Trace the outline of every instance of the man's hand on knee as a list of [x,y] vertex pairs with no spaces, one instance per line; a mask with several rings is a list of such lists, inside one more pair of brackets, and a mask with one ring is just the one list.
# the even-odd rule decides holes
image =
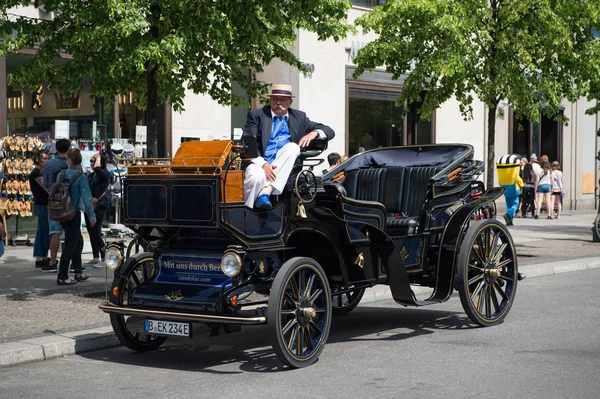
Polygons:
[[267,181],[273,181],[276,179],[276,175],[274,172],[274,170],[278,167],[276,166],[271,164],[265,163],[262,168],[263,168],[264,171],[267,179]]

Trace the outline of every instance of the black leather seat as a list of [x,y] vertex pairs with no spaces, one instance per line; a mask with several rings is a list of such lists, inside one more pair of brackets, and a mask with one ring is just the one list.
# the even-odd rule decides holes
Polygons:
[[384,204],[388,213],[386,220],[386,231],[391,235],[407,235],[413,233],[417,228],[426,198],[429,180],[441,169],[433,167],[395,167],[391,168],[372,168],[355,170],[347,174],[343,183],[343,187],[346,191],[347,197],[363,201],[374,201]]
[[384,204],[389,212],[386,221],[387,232],[391,235],[406,235],[414,233],[419,224],[419,220],[426,198],[429,179],[435,175],[439,170],[439,168],[429,167],[410,167],[406,168],[389,168],[387,173],[385,201]]
[[374,201],[383,203],[383,200],[385,192],[385,186],[387,171],[385,168],[372,168],[368,169],[361,169],[350,172],[346,177],[343,183],[343,185],[346,190],[348,198],[364,201]]
[[407,215],[414,216],[419,216],[422,212],[426,197],[429,180],[442,169],[434,167],[412,167],[407,169],[405,177],[404,190],[404,196],[402,202],[402,212]]

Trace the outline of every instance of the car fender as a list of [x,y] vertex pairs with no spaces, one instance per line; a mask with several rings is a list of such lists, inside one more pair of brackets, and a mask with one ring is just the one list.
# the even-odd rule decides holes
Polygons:
[[500,187],[495,187],[487,190],[479,199],[468,202],[456,210],[451,216],[449,221],[444,230],[440,244],[440,252],[438,256],[437,279],[435,288],[430,299],[441,301],[447,300],[452,293],[455,270],[455,265],[462,239],[472,220],[472,215],[482,206],[499,198],[503,194],[504,189]]

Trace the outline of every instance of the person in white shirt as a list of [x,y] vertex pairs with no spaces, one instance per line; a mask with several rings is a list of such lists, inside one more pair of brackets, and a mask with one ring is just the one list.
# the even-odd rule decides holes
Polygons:
[[538,164],[538,159],[535,153],[531,155],[530,160],[531,164],[532,164],[534,172],[539,176],[539,175],[541,171],[541,167],[539,163]]
[[555,219],[560,219],[560,216],[562,208],[562,200],[564,196],[563,181],[563,174],[560,168],[560,164],[558,161],[554,161],[551,166],[552,170],[551,179],[552,187],[552,191],[550,207],[553,211],[554,207],[554,204],[557,204],[557,211]]
[[537,193],[537,201],[536,214],[535,219],[539,219],[539,215],[543,199],[545,198],[547,209],[548,214],[547,218],[552,219],[553,210],[551,206],[551,202],[552,184],[551,177],[552,173],[549,162],[544,160],[541,165],[541,171],[539,175],[539,179]]

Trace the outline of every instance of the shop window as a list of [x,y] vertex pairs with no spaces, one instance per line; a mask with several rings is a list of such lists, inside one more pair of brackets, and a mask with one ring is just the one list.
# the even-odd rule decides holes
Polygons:
[[360,152],[380,147],[397,146],[403,145],[404,141],[402,111],[402,106],[396,106],[395,101],[400,94],[396,92],[383,92],[359,89],[351,89],[349,101],[349,140],[348,144],[349,156]]
[[[529,158],[533,152],[539,157],[546,154],[551,162],[556,160],[562,162],[562,157],[561,145],[562,139],[562,124],[558,121],[543,114],[538,121],[530,121],[526,119],[519,119],[513,111],[512,113],[512,133],[510,137],[512,152],[516,154],[522,155]],[[560,115],[565,111],[559,110]]]
[[403,106],[396,105],[396,101],[400,94],[399,88],[388,88],[384,90],[378,87],[365,85],[358,86],[350,85],[348,92],[348,154],[353,155],[364,150],[368,150],[383,147],[428,144],[434,143],[433,122],[422,120],[419,115],[418,110],[421,104],[412,104],[406,117],[402,119]]
[[[71,139],[91,142],[107,138],[114,137],[113,120],[114,107],[112,101],[105,102],[103,97],[92,99],[90,95],[91,85],[91,79],[85,79],[80,89],[70,95],[66,95],[49,90],[45,84],[32,88],[27,87],[11,86],[6,87],[7,99],[6,120],[7,134],[28,135],[35,135],[45,142],[57,138],[57,134],[61,137],[67,137]],[[31,59],[31,55],[17,54],[8,54],[6,58],[6,74],[10,74],[23,63]],[[57,133],[57,121],[68,121],[59,123],[62,127]],[[56,63],[69,62],[63,59],[57,59]]]
[[[249,106],[245,106],[237,107],[231,106],[231,140],[241,140],[242,129],[247,121],[247,116],[250,109]],[[244,89],[236,82],[232,82],[232,91],[234,95],[244,98],[250,103],[250,98]],[[250,70],[243,70],[244,75],[249,79],[251,78]]]
[[421,118],[418,111],[422,104],[420,103],[414,103],[410,105],[410,110],[407,117],[407,145],[422,145],[434,143],[433,130],[433,125],[432,120],[428,121]]

